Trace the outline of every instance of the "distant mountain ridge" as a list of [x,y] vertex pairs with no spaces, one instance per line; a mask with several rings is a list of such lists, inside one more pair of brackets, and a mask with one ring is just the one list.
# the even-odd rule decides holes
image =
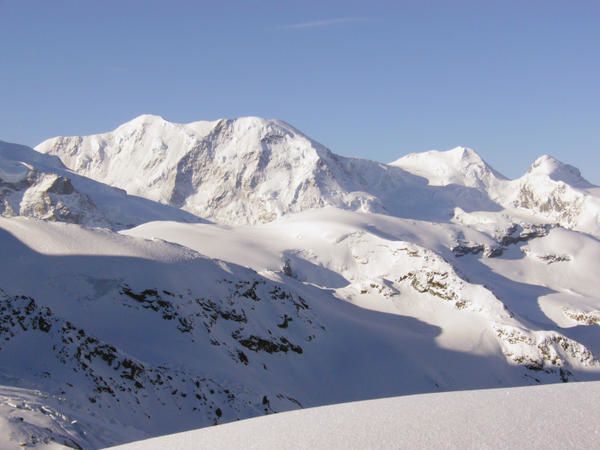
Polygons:
[[[428,188],[424,179],[394,167],[368,160],[343,157],[335,154],[284,122],[253,117],[176,125],[156,116],[141,116],[109,133],[84,137],[61,137],[48,140],[36,147],[38,151],[58,156],[67,167],[85,176],[124,189],[129,193],[176,206],[208,219],[233,225],[269,222],[285,214],[326,206],[333,206],[352,210],[407,215],[435,214],[430,218],[450,215],[455,203],[468,203],[485,209],[494,208],[485,196],[467,186],[458,193]],[[436,208],[423,208],[422,203],[434,203]]]
[[332,206],[357,211],[374,212],[435,221],[446,220],[454,215],[455,210],[501,212],[511,215],[529,215],[531,220],[551,221],[600,236],[600,198],[591,183],[581,177],[579,171],[548,156],[539,158],[524,177],[510,181],[486,163],[472,148],[460,147],[444,152],[436,151],[409,154],[388,165],[362,159],[338,156],[285,122],[254,117],[176,124],[157,116],[142,115],[110,132],[96,135],[52,138],[37,146],[36,150],[59,157],[66,166],[80,174],[125,190],[129,193],[174,206],[210,220],[231,225],[266,223],[286,214],[327,206]]

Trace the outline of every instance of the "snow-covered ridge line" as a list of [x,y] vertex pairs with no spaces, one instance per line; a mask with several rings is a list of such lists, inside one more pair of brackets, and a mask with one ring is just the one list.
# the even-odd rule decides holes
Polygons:
[[291,412],[136,442],[113,448],[121,450],[150,450],[167,448],[194,449],[201,443],[203,448],[220,449],[240,449],[245,448],[278,449],[283,445],[293,448],[353,449],[366,448],[396,449],[401,448],[531,448],[536,449],[595,448],[600,431],[600,408],[596,400],[600,394],[600,382],[560,385],[428,394],[341,404]]

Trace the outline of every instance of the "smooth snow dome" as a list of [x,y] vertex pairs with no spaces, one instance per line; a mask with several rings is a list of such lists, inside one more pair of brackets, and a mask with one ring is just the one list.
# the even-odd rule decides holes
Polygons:
[[427,449],[447,448],[458,449],[496,449],[529,448],[533,449],[596,448],[600,434],[600,407],[597,400],[600,395],[600,382],[538,387],[486,390],[420,395],[342,404],[275,415],[133,443],[115,448],[120,450],[199,449],[341,449]]

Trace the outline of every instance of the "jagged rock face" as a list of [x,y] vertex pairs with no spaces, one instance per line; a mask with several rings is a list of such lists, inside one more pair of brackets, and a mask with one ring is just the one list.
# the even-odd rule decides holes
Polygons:
[[551,221],[567,228],[580,230],[597,235],[600,231],[600,200],[593,191],[593,185],[583,178],[578,170],[570,165],[564,164],[549,156],[545,155],[537,159],[523,177],[509,182],[495,195],[502,198],[503,205],[529,211],[540,218]]
[[558,372],[562,380],[566,382],[572,375],[570,361],[578,361],[590,367],[600,367],[600,362],[589,350],[579,343],[572,340],[555,332],[533,331],[528,331],[508,326],[497,326],[495,328],[505,355],[516,363],[524,365],[531,370],[537,371],[544,370],[548,372]]
[[[71,430],[69,439],[43,432],[32,433],[34,437],[47,435],[49,439],[67,442],[77,448],[98,447],[110,442],[102,439],[103,429],[94,429],[94,424],[85,417],[104,412],[128,426],[147,430],[151,427],[173,429],[172,425],[163,423],[164,412],[168,411],[169,421],[178,420],[183,427],[210,425],[302,406],[297,400],[273,389],[257,392],[256,381],[244,382],[244,377],[231,372],[225,376],[208,365],[202,370],[184,369],[139,359],[133,347],[124,350],[114,343],[100,339],[80,324],[64,319],[31,297],[7,295],[0,289],[0,359],[6,368],[6,360],[20,353],[19,362],[3,375],[20,376],[23,383],[41,387],[46,397],[46,407],[62,411],[81,422],[78,430]],[[306,345],[312,345],[325,330],[304,299],[276,285],[269,285],[263,280],[237,280],[223,279],[216,282],[223,284],[227,293],[224,298],[206,298],[152,288],[136,291],[123,283],[111,295],[116,308],[127,308],[131,316],[153,321],[157,324],[156,331],[163,329],[154,339],[159,343],[165,327],[171,328],[185,339],[198,342],[198,350],[206,355],[206,347],[213,348],[212,353],[230,360],[229,365],[241,373],[246,366],[251,373],[262,365],[261,371],[268,372],[267,365],[256,360],[268,361],[269,355],[290,354],[289,358],[300,357]],[[34,360],[22,357],[33,344],[41,355]],[[108,420],[99,425],[106,428]]]
[[600,311],[588,311],[590,312],[573,311],[567,308],[564,308],[563,311],[566,316],[579,324],[584,325],[600,325]]
[[545,189],[540,192],[539,183],[532,182],[526,179],[519,187],[517,191],[517,197],[514,201],[514,206],[518,208],[522,208],[530,210],[557,222],[566,227],[572,228],[577,226],[578,221],[582,213],[585,195],[571,189],[563,183],[560,183],[555,186],[546,186],[550,189]]

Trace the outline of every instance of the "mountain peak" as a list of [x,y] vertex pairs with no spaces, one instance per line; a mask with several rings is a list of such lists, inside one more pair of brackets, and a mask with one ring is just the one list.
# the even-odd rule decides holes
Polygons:
[[149,114],[142,114],[127,122],[126,122],[119,127],[132,126],[148,125],[152,125],[166,123],[169,122],[161,116],[157,115]]
[[329,150],[282,121],[253,116],[186,123],[172,123],[158,116],[142,115],[111,132],[90,136],[55,138],[44,142],[35,148],[40,152],[59,156],[67,167],[83,175],[155,201],[172,205],[227,223],[250,223],[271,221],[285,213],[325,204],[354,204],[350,194],[338,183],[348,187],[357,176],[350,175],[332,159]]
[[562,162],[552,156],[545,154],[536,159],[530,167],[527,172],[528,175],[540,176],[546,176],[555,181],[560,181],[575,187],[585,188],[594,186],[582,177],[580,170],[573,166]]
[[555,171],[566,165],[557,159],[550,155],[544,154],[536,159],[532,164],[528,172],[534,172],[543,173],[549,175]]

